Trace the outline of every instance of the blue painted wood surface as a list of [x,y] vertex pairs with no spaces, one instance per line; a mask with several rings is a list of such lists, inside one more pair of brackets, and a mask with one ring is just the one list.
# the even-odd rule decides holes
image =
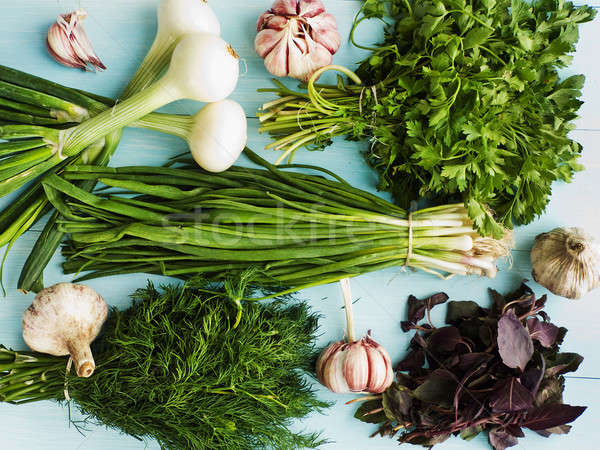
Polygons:
[[[156,25],[155,12],[156,0],[2,0],[0,4],[2,31],[0,38],[0,63],[107,96],[116,96],[134,72],[153,39]],[[584,95],[585,104],[573,135],[585,146],[583,161],[588,170],[578,174],[572,184],[556,184],[547,213],[533,224],[518,229],[512,269],[505,265],[495,280],[459,277],[445,282],[426,274],[389,270],[353,279],[357,333],[372,329],[376,339],[388,349],[394,361],[401,359],[409,340],[399,328],[408,294],[423,296],[444,290],[455,300],[475,300],[484,304],[488,301],[487,287],[508,292],[530,275],[529,250],[536,234],[562,225],[583,227],[592,232],[600,231],[600,106],[600,60],[597,49],[600,38],[599,19],[582,27],[580,41],[574,63],[565,73],[585,73],[587,80]],[[585,360],[579,371],[567,380],[565,402],[577,405],[588,405],[588,410],[576,423],[570,435],[544,439],[530,432],[520,448],[534,449],[597,448],[600,441],[600,353],[598,349],[600,341],[600,294],[599,290],[576,302],[551,296],[547,310],[555,322],[571,330],[564,344],[564,350],[583,353]],[[159,448],[155,442],[144,443],[99,426],[88,425],[83,435],[69,425],[67,409],[51,402],[23,406],[0,405],[1,449],[64,449],[128,449]],[[268,86],[270,77],[253,49],[256,17],[270,6],[271,0],[212,0],[211,4],[221,19],[224,37],[239,51],[247,67],[233,98],[242,103],[249,118],[251,148],[261,150],[268,141],[268,137],[258,135],[255,110],[267,97],[256,92],[256,88]],[[91,74],[61,67],[48,57],[44,47],[45,31],[57,14],[81,7],[90,13],[85,25],[94,46],[108,68],[105,73]],[[343,404],[353,396],[336,396],[317,386],[321,398],[337,402],[325,415],[315,415],[294,425],[297,429],[321,430],[332,442],[327,449],[393,449],[398,445],[392,440],[368,437],[375,429],[352,419],[354,408]],[[33,299],[16,291],[15,287],[20,269],[42,226],[38,225],[18,241],[8,256],[3,275],[8,295],[0,300],[0,343],[17,349],[25,348],[21,337],[20,316]],[[161,164],[169,157],[185,150],[185,143],[175,138],[137,130],[127,130],[112,164]],[[324,153],[299,153],[297,160],[322,165],[341,174],[354,185],[374,191],[376,175],[364,165],[360,152],[364,145],[339,140]],[[341,295],[337,284],[305,290],[301,295],[323,314],[320,345],[339,338],[345,329]],[[145,283],[146,276],[141,274],[89,282],[113,305],[123,308],[129,304],[128,294]],[[360,0],[326,0],[327,9],[336,16],[342,36],[347,36],[352,19],[360,4]],[[435,447],[442,449],[489,449],[486,438],[480,436],[468,444],[457,438]],[[351,67],[362,58],[362,52],[344,43],[334,62]],[[60,256],[55,256],[46,272],[46,284],[70,280],[60,272]],[[361,42],[374,42],[380,34],[380,25],[366,22],[358,31]],[[174,112],[194,112],[198,107],[188,101],[169,107]],[[443,320],[444,310],[434,312],[434,320]],[[262,150],[262,155],[273,161],[275,153]],[[547,292],[532,281],[531,286],[540,294]],[[9,200],[1,199],[0,207]]]

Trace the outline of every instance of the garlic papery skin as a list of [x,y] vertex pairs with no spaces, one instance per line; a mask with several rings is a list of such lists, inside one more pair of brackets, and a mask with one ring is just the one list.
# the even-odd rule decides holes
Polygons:
[[82,25],[82,21],[87,17],[87,13],[83,10],[77,10],[67,14],[61,14],[55,23],[51,25],[48,31],[46,42],[47,48],[50,54],[57,62],[68,67],[79,68],[85,70],[89,70],[91,66],[97,70],[102,70],[107,69],[96,54]]
[[531,252],[532,274],[534,280],[555,294],[561,296],[572,299],[578,299],[600,285],[600,243],[592,236],[580,228],[557,228],[551,231],[537,236]]
[[107,316],[108,310],[107,304],[101,296],[88,286],[68,283],[61,283],[44,289],[37,294],[33,302],[24,313],[22,319],[23,337],[27,345],[34,351],[55,356],[71,355],[78,377],[87,377],[92,375],[95,369],[95,363],[91,352],[90,345],[97,336]]
[[380,394],[393,383],[393,370],[389,355],[386,350],[374,341],[368,336],[349,344],[344,341],[335,342],[326,348],[318,358],[316,370],[319,381],[332,392],[337,393],[363,392]]
[[276,0],[271,9],[260,16],[257,23],[257,35],[255,41],[255,50],[264,60],[267,70],[272,74],[279,77],[288,76],[306,81],[319,69],[330,64],[333,56],[341,46],[341,39],[337,29],[337,24],[335,19],[331,14],[327,14],[321,0]]

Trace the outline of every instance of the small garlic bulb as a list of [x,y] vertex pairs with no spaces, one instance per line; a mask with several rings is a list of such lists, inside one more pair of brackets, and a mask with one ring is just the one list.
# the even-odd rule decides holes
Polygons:
[[23,337],[28,346],[34,351],[57,356],[71,355],[78,376],[87,378],[95,371],[95,363],[89,346],[99,333],[108,313],[108,307],[103,298],[91,288],[83,285],[67,283],[61,283],[42,290],[36,296],[33,302],[24,313],[22,319]]
[[593,289],[600,285],[600,245],[595,239],[580,228],[557,228],[549,232],[538,235],[531,252],[531,260],[533,269],[532,274],[534,280],[555,294],[568,298],[575,299],[580,298]]
[[334,342],[323,351],[317,360],[316,369],[318,380],[333,393],[366,392],[380,394],[391,385],[394,377],[394,373],[389,355],[385,349],[368,335],[358,341],[347,343],[343,340]]

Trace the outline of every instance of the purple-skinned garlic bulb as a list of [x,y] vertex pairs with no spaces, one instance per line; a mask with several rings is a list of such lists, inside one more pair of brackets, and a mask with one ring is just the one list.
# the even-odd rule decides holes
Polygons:
[[101,296],[88,286],[68,283],[60,283],[42,290],[35,297],[33,302],[24,313],[22,319],[23,337],[27,345],[34,351],[55,356],[63,356],[70,355],[73,361],[78,377],[90,377],[96,369],[90,346],[99,333],[107,317],[108,309],[107,304]]
[[279,77],[289,76],[306,82],[316,70],[331,64],[333,55],[337,52],[341,44],[341,39],[337,29],[337,24],[335,19],[332,15],[327,13],[321,0],[276,0],[271,9],[262,14],[258,20],[257,27],[258,34],[255,40],[255,50],[264,60],[267,70],[272,74]]
[[340,281],[344,298],[346,314],[348,341],[342,340],[330,344],[320,355],[316,364],[316,372],[318,380],[326,387],[334,393],[340,393],[361,392],[379,394],[383,392],[392,384],[394,377],[394,372],[388,352],[370,337],[370,332],[363,338],[359,340],[354,340],[354,332],[350,282],[347,278]]
[[102,70],[107,69],[96,54],[82,25],[82,21],[87,17],[87,13],[83,10],[77,10],[67,14],[59,15],[56,22],[51,25],[47,33],[46,46],[51,56],[59,63],[65,66],[69,67],[82,69],[87,71],[92,67],[98,70]]

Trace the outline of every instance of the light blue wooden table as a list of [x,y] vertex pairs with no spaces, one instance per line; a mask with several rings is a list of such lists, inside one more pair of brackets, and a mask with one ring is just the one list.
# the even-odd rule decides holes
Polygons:
[[[156,29],[155,8],[157,0],[1,0],[0,5],[0,63],[107,96],[116,96],[135,70],[152,41]],[[401,332],[399,325],[405,314],[405,301],[408,295],[425,296],[444,290],[455,300],[474,300],[487,304],[487,287],[506,292],[517,287],[522,279],[530,278],[529,250],[536,235],[560,225],[584,227],[591,232],[600,232],[600,134],[600,59],[597,54],[600,37],[600,19],[583,27],[575,61],[567,73],[584,73],[587,79],[581,116],[572,135],[585,146],[583,161],[588,170],[577,175],[573,184],[555,184],[551,203],[546,214],[533,224],[517,229],[513,268],[504,267],[495,280],[459,277],[445,282],[424,273],[406,273],[390,270],[357,278],[352,283],[355,298],[361,299],[355,304],[357,333],[373,329],[374,337],[388,349],[394,361],[401,359],[409,338]],[[534,449],[597,449],[600,445],[600,335],[600,293],[599,289],[576,303],[550,295],[547,310],[556,323],[570,329],[563,350],[582,353],[586,358],[579,371],[567,380],[565,400],[568,404],[589,406],[568,436],[555,436],[547,440],[529,432],[521,448]],[[121,450],[128,449],[159,448],[155,442],[144,443],[99,426],[90,426],[83,436],[69,423],[67,409],[51,402],[24,406],[0,405],[1,449]],[[269,138],[258,135],[255,112],[266,97],[255,90],[269,84],[269,76],[253,48],[256,18],[271,5],[271,0],[211,0],[223,26],[223,37],[235,47],[248,66],[232,98],[242,103],[249,118],[249,146],[271,160],[277,158],[274,153],[262,150]],[[48,57],[44,47],[45,31],[57,14],[81,7],[90,13],[85,25],[92,42],[109,70],[98,75],[61,67]],[[343,405],[352,396],[336,396],[317,386],[320,397],[337,403],[324,415],[315,415],[294,426],[298,429],[321,430],[332,442],[328,449],[394,449],[398,444],[393,440],[368,437],[375,429],[352,418],[355,408]],[[0,343],[18,349],[26,348],[21,336],[21,314],[33,299],[16,291],[15,287],[19,272],[43,225],[39,224],[15,244],[8,257],[3,274],[8,296],[0,299]],[[169,157],[185,150],[185,144],[178,139],[142,131],[128,130],[111,164],[161,164]],[[336,171],[358,187],[372,190],[377,176],[365,166],[360,153],[363,146],[339,140],[324,153],[300,153],[296,161],[309,161]],[[321,344],[340,338],[344,329],[341,295],[337,284],[305,290],[301,295],[323,314]],[[145,283],[146,276],[141,274],[89,282],[113,305],[124,307],[129,304],[128,294]],[[342,37],[348,36],[351,21],[360,4],[360,0],[326,0],[327,9],[337,17]],[[469,443],[454,437],[436,449],[489,449],[486,438],[481,436]],[[351,67],[361,59],[362,52],[345,43],[333,61]],[[55,256],[46,272],[46,284],[70,280],[60,272],[61,257]],[[360,39],[365,42],[376,40],[380,32],[378,23],[361,26]],[[198,105],[182,103],[171,107],[172,111],[192,113]],[[531,285],[539,295],[547,291],[533,281]],[[444,320],[441,308],[434,315],[436,321]],[[591,0],[591,4],[600,6],[600,0]]]

